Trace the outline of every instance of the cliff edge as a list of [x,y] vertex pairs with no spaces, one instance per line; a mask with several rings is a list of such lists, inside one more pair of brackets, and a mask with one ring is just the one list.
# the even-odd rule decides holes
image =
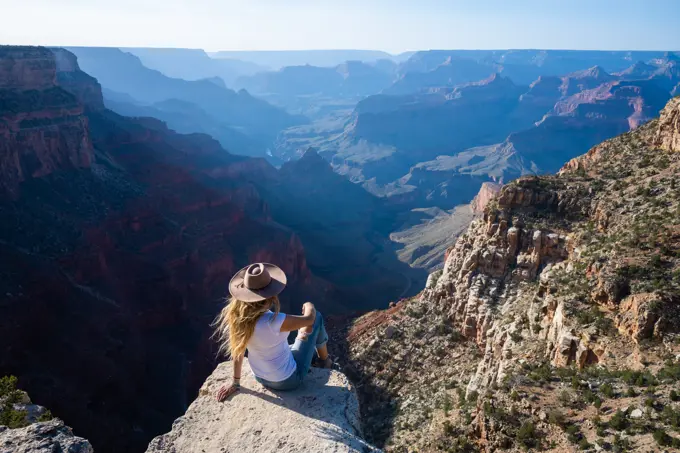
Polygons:
[[274,392],[267,389],[256,381],[246,360],[243,369],[241,391],[223,403],[217,402],[214,396],[218,388],[232,379],[232,364],[228,362],[220,364],[202,387],[198,397],[191,405],[184,416],[174,422],[171,432],[155,438],[150,444],[147,453],[195,453],[280,452],[373,452],[378,451],[362,440],[359,424],[359,406],[355,392],[345,375],[338,372],[313,368],[301,389],[290,392]]

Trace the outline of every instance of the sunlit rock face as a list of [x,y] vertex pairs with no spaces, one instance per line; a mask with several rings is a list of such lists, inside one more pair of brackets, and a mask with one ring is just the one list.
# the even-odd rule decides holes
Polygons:
[[89,167],[92,160],[93,150],[89,134],[88,121],[84,114],[84,108],[73,95],[57,85],[55,59],[50,51],[42,48],[0,47],[0,100],[2,107],[0,111],[0,190],[14,193],[22,181],[45,176],[60,170]]

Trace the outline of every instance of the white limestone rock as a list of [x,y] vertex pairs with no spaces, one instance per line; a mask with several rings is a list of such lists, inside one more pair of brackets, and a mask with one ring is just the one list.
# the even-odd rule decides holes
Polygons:
[[240,391],[223,403],[216,402],[215,394],[220,386],[231,381],[233,365],[229,362],[222,363],[205,382],[198,397],[191,405],[184,416],[176,420],[170,432],[153,439],[146,453],[191,453],[322,452],[335,453],[374,452],[379,451],[362,440],[359,422],[359,407],[355,392],[345,375],[336,371],[313,369],[300,389],[288,392],[268,390],[256,381],[246,359],[243,368]]

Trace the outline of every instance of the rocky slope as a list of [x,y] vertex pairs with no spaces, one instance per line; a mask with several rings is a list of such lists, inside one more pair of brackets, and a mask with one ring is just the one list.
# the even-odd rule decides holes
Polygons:
[[678,336],[680,332],[680,216],[680,155],[673,144],[678,132],[679,99],[671,100],[660,119],[594,147],[585,155],[566,164],[557,176],[525,177],[504,186],[496,198],[487,204],[483,218],[474,222],[449,251],[443,271],[431,274],[426,289],[416,298],[400,302],[388,310],[367,314],[354,322],[340,347],[349,357],[345,369],[357,382],[367,438],[388,451],[521,451],[527,449],[558,452],[598,449],[617,451],[658,451],[679,446],[680,407],[676,386],[680,371]]
[[219,387],[232,379],[232,365],[230,361],[221,364],[206,381],[201,389],[198,397],[191,405],[184,416],[175,421],[171,432],[155,438],[148,447],[147,453],[201,452],[209,453],[230,452],[237,453],[246,451],[261,452],[321,452],[366,453],[379,451],[362,440],[359,422],[359,408],[355,390],[344,375],[336,371],[312,369],[303,387],[291,392],[273,392],[264,387],[255,380],[246,359],[241,382],[241,391],[223,403],[216,402],[215,395]]

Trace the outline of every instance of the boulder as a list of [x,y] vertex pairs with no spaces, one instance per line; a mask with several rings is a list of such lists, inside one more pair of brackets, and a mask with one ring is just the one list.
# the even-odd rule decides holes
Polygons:
[[221,404],[215,400],[215,394],[222,384],[232,381],[232,364],[228,362],[222,363],[205,382],[197,398],[191,405],[184,416],[176,420],[170,432],[155,438],[149,445],[147,453],[181,453],[302,452],[378,452],[361,438],[358,401],[354,390],[345,375],[336,371],[317,369],[312,369],[301,388],[294,391],[270,391],[256,381],[246,359],[243,368],[240,391]]
[[643,411],[640,409],[634,409],[630,414],[630,418],[635,419],[639,419],[643,417]]
[[82,438],[75,436],[69,427],[65,426],[61,420],[55,419],[51,421],[36,423],[23,428],[9,429],[4,426],[0,426],[0,453],[52,453],[57,452],[80,453],[93,453],[92,447],[88,441]]

